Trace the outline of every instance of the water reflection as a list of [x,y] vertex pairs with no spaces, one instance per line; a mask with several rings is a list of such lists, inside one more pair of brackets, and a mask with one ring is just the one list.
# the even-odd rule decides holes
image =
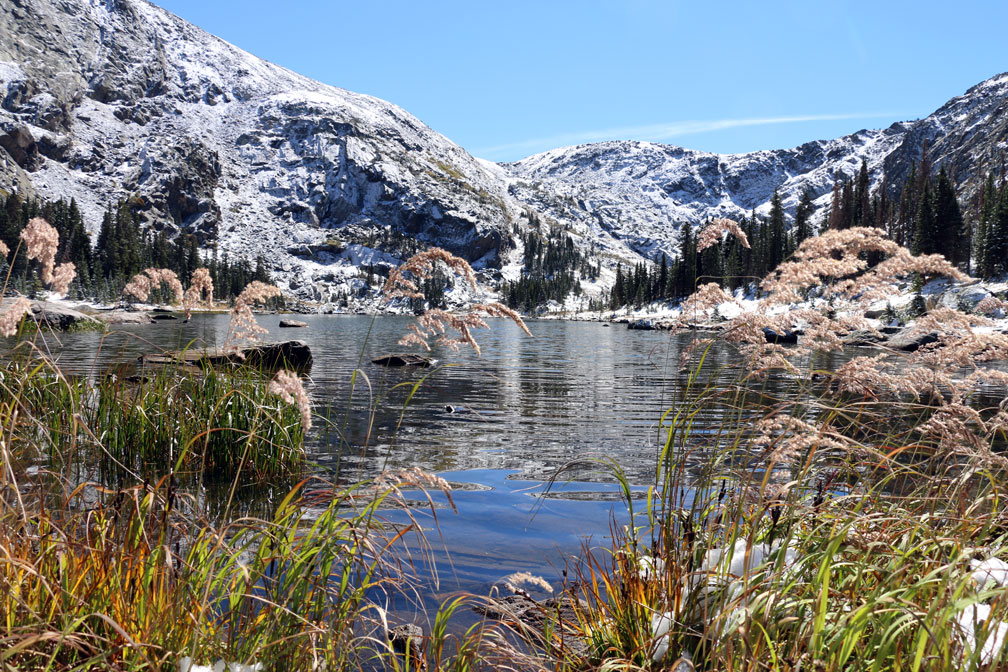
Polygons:
[[[315,354],[309,381],[316,411],[326,418],[308,446],[310,458],[327,474],[349,483],[390,468],[422,467],[462,484],[479,486],[456,493],[459,515],[444,512],[437,522],[453,555],[455,583],[447,589],[479,590],[503,575],[521,569],[556,579],[563,556],[576,554],[585,535],[607,536],[612,515],[620,516],[622,505],[613,504],[612,475],[600,461],[612,461],[638,488],[652,484],[660,442],[658,423],[662,413],[712,385],[736,379],[734,351],[719,343],[708,351],[703,374],[687,392],[689,378],[678,369],[679,354],[693,336],[602,327],[596,323],[532,321],[533,338],[525,337],[510,321],[494,320],[491,331],[478,333],[483,355],[436,348],[432,354],[442,363],[433,369],[387,369],[370,364],[371,358],[403,349],[396,344],[409,323],[406,317],[306,316],[307,329],[279,329],[280,316],[260,316],[267,340],[304,339]],[[219,344],[227,335],[227,315],[195,315],[192,320],[118,327],[110,334],[47,335],[43,344],[69,373],[95,375],[120,362],[163,349]],[[738,397],[706,405],[695,415],[687,445],[694,470],[700,470],[719,443],[726,413],[738,413]],[[746,393],[785,404],[805,404],[792,377],[772,376]],[[572,482],[540,501],[528,494],[573,460],[579,465],[564,476]],[[237,493],[240,505],[250,511],[279,495],[268,488],[247,487]],[[815,356],[802,367],[833,370],[858,351]],[[732,424],[745,426],[744,413]],[[542,507],[531,516],[537,500]]]

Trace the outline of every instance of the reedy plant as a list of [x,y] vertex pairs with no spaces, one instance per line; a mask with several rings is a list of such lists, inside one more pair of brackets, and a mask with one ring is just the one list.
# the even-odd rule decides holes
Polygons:
[[[1005,556],[1004,460],[992,446],[1004,435],[1004,408],[977,408],[969,402],[981,384],[1005,384],[1004,374],[979,362],[1005,357],[1003,336],[975,329],[984,318],[939,309],[919,319],[915,329],[936,331],[937,342],[900,361],[891,355],[857,359],[833,372],[813,368],[815,352],[840,349],[844,333],[874,327],[862,317],[864,308],[901,275],[931,273],[960,274],[938,257],[914,257],[871,230],[857,229],[812,239],[762,284],[768,294],[755,311],[732,319],[720,337],[678,341],[689,368],[679,396],[660,416],[655,483],[646,496],[644,511],[636,511],[631,488],[614,465],[627,501],[629,525],[616,526],[609,549],[587,549],[568,589],[578,614],[573,623],[588,648],[583,655],[573,646],[553,656],[558,667],[607,669],[804,670],[932,670],[999,669],[1008,658],[1007,571],[987,582],[984,571]],[[714,285],[705,285],[682,306],[680,333],[731,298]],[[738,348],[741,365],[734,383],[703,382],[705,358],[715,348]],[[772,370],[783,370],[798,390],[787,400],[757,390]],[[788,348],[766,342],[764,327],[778,332],[804,327],[805,341]],[[719,413],[721,428],[694,437],[694,417]],[[780,309],[779,303],[810,298],[807,305]],[[870,252],[883,260],[872,267],[864,260]]]

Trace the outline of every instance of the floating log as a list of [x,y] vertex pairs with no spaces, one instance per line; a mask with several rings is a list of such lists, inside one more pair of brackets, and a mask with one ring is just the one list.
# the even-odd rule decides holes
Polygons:
[[414,366],[424,368],[430,367],[435,360],[426,356],[409,353],[399,353],[395,354],[390,354],[372,359],[372,363],[380,366],[393,367]]
[[279,328],[303,328],[308,326],[308,323],[303,321],[288,319],[281,319],[279,323]]
[[292,340],[279,343],[250,345],[224,349],[219,348],[206,350],[193,349],[141,356],[139,361],[143,365],[160,365],[179,363],[201,366],[243,365],[267,369],[287,368],[297,370],[306,370],[311,368],[313,360],[309,346],[304,341]]

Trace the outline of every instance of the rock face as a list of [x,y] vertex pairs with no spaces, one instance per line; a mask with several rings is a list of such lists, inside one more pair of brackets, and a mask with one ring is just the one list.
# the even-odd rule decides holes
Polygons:
[[76,200],[94,234],[109,203],[128,198],[147,225],[156,229],[193,234],[204,248],[251,260],[261,254],[284,290],[303,300],[328,305],[374,293],[358,278],[361,267],[398,265],[413,241],[441,246],[470,260],[489,284],[516,277],[522,265],[521,235],[531,224],[526,212],[563,227],[583,253],[603,264],[603,285],[611,281],[616,262],[633,264],[662,252],[675,256],[679,226],[708,218],[767,212],[775,188],[791,213],[804,189],[811,189],[821,210],[828,203],[835,173],[853,177],[864,157],[877,187],[884,175],[895,186],[926,150],[933,166],[947,165],[968,197],[1008,146],[1008,74],[996,76],[954,99],[927,118],[781,150],[719,155],[648,142],[612,142],[561,148],[503,166],[479,160],[393,104],[316,82],[255,57],[142,0],[10,0],[0,3],[0,190]]
[[204,246],[216,241],[223,252],[250,259],[262,253],[286,285],[295,281],[300,295],[312,296],[327,267],[340,261],[332,255],[299,260],[287,250],[322,244],[334,236],[351,241],[382,231],[442,246],[484,266],[500,265],[499,250],[508,248],[515,207],[496,168],[486,166],[400,108],[386,102],[315,82],[243,52],[144,0],[20,0],[0,4],[0,158],[26,172],[37,190],[46,197],[75,197],[93,234],[110,199],[133,197],[147,223],[155,228],[193,233]]

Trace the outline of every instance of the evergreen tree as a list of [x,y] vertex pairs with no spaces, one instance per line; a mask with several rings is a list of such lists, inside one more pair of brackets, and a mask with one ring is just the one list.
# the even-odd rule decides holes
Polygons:
[[801,242],[813,235],[811,219],[815,209],[812,192],[810,188],[806,188],[803,193],[797,207],[793,226],[794,240],[796,246],[801,244]]
[[789,253],[786,234],[783,208],[779,193],[775,190],[771,200],[770,218],[768,222],[766,270],[775,268],[785,257]]
[[969,243],[965,230],[964,222],[952,183],[943,166],[939,173],[934,195],[934,208],[936,244],[937,251],[942,254],[953,264],[965,267],[969,262]]
[[934,200],[929,180],[923,183],[919,201],[917,205],[916,225],[912,248],[913,254],[932,254],[940,252],[940,233],[937,228],[937,221]]
[[852,194],[853,202],[853,210],[851,218],[851,226],[874,226],[874,220],[870,196],[870,182],[866,162],[863,158],[855,186]]
[[976,233],[974,237],[974,255],[976,260],[977,272],[982,278],[991,278],[995,272],[995,263],[997,251],[1003,244],[999,239],[996,229],[996,218],[998,203],[998,195],[995,185],[993,173],[989,173],[981,198],[980,214]]

